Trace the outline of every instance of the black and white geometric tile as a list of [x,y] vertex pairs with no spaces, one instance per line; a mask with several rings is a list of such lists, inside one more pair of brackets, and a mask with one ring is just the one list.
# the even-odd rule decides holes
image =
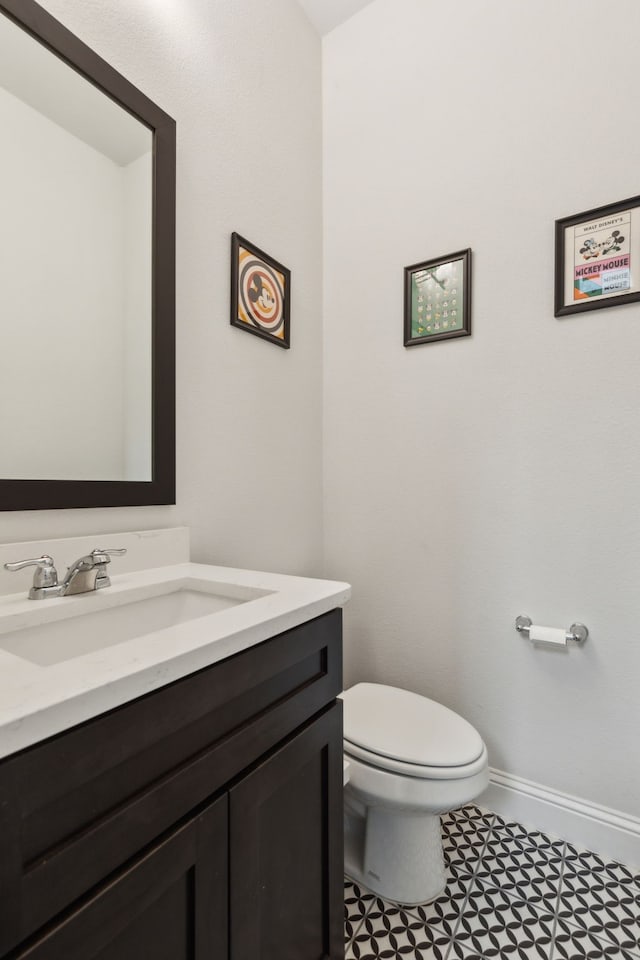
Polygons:
[[470,804],[441,818],[447,880],[446,891],[434,902],[425,906],[398,906],[345,879],[345,926],[346,960],[524,960],[640,960],[640,876],[620,863],[608,863],[591,852],[577,850],[572,845],[526,829]]

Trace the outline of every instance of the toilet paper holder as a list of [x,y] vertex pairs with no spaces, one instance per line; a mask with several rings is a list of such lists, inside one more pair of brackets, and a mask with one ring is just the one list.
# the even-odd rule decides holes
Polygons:
[[[584,625],[580,623],[573,623],[569,629],[565,633],[566,641],[573,641],[579,644],[583,643],[588,638],[588,628]],[[533,624],[531,618],[527,616],[517,616],[515,623],[515,627],[517,631],[528,639],[530,630]]]

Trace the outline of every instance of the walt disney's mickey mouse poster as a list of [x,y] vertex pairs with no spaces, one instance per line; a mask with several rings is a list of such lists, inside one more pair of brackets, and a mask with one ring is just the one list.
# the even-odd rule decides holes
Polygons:
[[629,290],[631,285],[631,264],[630,247],[631,215],[629,211],[620,215],[580,225],[574,228],[574,273],[573,296],[574,301]]
[[612,305],[640,299],[640,286],[638,275],[640,268],[640,197],[598,209],[556,222],[556,316],[580,310]]

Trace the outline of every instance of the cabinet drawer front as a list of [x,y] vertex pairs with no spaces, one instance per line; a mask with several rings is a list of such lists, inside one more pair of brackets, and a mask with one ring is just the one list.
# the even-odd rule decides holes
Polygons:
[[156,960],[207,960],[228,955],[228,797],[224,795],[202,813],[171,834],[102,888],[40,938],[13,955],[16,960],[137,960],[143,957],[152,957]]
[[335,610],[14,756],[0,765],[0,956],[51,919],[227,783],[335,698],[342,688],[341,611]]

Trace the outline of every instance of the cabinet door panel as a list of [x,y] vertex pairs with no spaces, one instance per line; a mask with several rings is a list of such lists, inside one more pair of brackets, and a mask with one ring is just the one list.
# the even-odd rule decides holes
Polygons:
[[231,960],[340,960],[344,955],[342,920],[342,705],[338,702],[262,763],[230,792],[230,900]]
[[228,799],[224,796],[151,849],[43,936],[14,955],[16,960],[139,960],[146,957],[156,960],[226,960],[228,951],[227,861],[228,855]]

